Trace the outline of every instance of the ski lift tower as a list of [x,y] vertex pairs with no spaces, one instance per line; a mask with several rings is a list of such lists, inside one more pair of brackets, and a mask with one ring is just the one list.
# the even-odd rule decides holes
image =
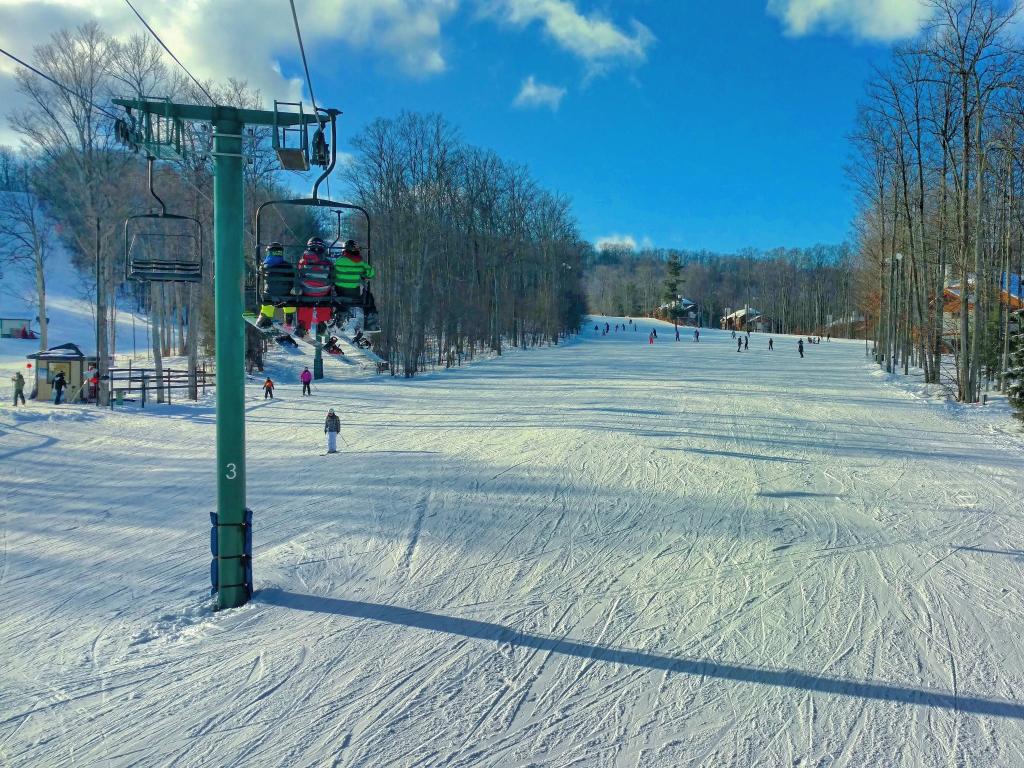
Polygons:
[[[244,392],[244,274],[243,133],[246,126],[270,126],[275,129],[274,146],[281,156],[288,128],[304,136],[309,125],[322,125],[320,116],[300,111],[283,111],[277,102],[273,111],[173,103],[165,99],[143,97],[112,100],[125,109],[130,119],[116,126],[118,137],[160,159],[182,153],[181,128],[185,121],[212,124],[214,169],[214,250],[216,354],[216,434],[217,508],[211,542],[215,557],[211,569],[219,608],[239,607],[249,601],[252,590],[251,563],[251,513],[246,507]],[[300,142],[300,151],[308,152],[308,144]]]

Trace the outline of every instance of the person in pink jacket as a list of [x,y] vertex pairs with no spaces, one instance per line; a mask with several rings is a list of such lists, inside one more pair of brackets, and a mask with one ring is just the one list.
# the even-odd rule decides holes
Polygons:
[[308,367],[307,366],[300,375],[300,380],[302,384],[302,396],[311,395],[311,382],[313,377]]

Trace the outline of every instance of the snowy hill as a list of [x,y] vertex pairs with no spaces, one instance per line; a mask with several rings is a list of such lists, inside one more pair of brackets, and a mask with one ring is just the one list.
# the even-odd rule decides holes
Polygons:
[[[65,249],[58,247],[47,259],[47,314],[49,322],[47,347],[73,342],[88,356],[96,353],[95,300],[90,294],[92,284],[72,266],[70,256]],[[0,316],[32,318],[32,329],[38,332],[38,312],[32,272],[25,268],[6,266],[0,292]],[[0,338],[0,392],[5,402],[10,399],[9,380],[16,369],[25,370],[25,355],[39,351],[40,340],[12,339]],[[129,307],[121,307],[118,313],[116,354],[130,354],[136,349],[145,354],[149,346],[148,325],[144,315],[134,315]]]
[[[244,608],[213,614],[208,596],[209,513],[214,507],[214,414],[209,403],[114,413],[43,405],[0,412],[4,551],[0,574],[0,760],[4,765],[353,766],[845,766],[1020,765],[1024,759],[1023,449],[1020,438],[886,384],[866,362],[862,341],[808,345],[801,360],[794,338],[754,336],[746,353],[724,332],[705,330],[699,343],[672,340],[671,325],[644,320],[639,330],[596,335],[591,324],[578,345],[531,351],[414,380],[373,377],[317,383],[310,399],[288,381],[265,403],[255,381],[247,389],[248,504],[255,510],[257,596]],[[342,415],[343,454],[323,458],[323,417],[329,406]]]

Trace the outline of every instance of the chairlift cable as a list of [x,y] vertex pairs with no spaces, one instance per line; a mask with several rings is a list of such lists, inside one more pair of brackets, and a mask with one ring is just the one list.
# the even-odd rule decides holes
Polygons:
[[212,105],[216,106],[217,102],[203,85],[188,69],[163,41],[139,12],[133,5],[130,0],[125,0],[125,2],[143,25],[152,35],[161,46],[184,71],[207,98]]
[[2,48],[0,48],[0,52],[20,65],[53,84],[75,97],[87,103],[94,109],[108,117],[114,120],[122,119],[101,107],[80,93],[43,72]]
[[289,0],[293,17],[296,32],[307,83],[309,90],[312,104],[315,115],[319,112],[316,102],[311,78],[305,52],[298,18],[294,0]]

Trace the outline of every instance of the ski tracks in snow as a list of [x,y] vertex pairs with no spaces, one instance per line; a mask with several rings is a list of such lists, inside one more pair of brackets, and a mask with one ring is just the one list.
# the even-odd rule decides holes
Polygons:
[[[823,766],[1017,765],[1024,761],[1022,721],[966,711],[964,700],[1016,701],[1024,675],[1024,590],[1021,586],[1024,453],[968,432],[944,411],[897,395],[864,370],[862,346],[837,341],[809,348],[804,360],[781,349],[737,354],[729,336],[708,330],[699,345],[592,336],[571,347],[529,352],[413,381],[382,378],[321,382],[307,399],[283,377],[278,400],[249,413],[249,502],[256,512],[256,578],[263,593],[243,609],[213,615],[203,602],[213,428],[210,420],[121,412],[90,421],[86,436],[59,422],[33,422],[18,476],[0,478],[5,499],[0,598],[16,610],[0,619],[0,651],[10,666],[0,696],[0,758],[10,764],[381,766],[611,766],[750,765]],[[298,473],[280,461],[318,450],[326,407],[344,412],[345,452]],[[64,468],[82,481],[76,490],[48,487],[47,441],[60,439]],[[860,695],[871,684],[919,693],[917,704]],[[99,451],[106,457],[102,476],[90,463]]]

